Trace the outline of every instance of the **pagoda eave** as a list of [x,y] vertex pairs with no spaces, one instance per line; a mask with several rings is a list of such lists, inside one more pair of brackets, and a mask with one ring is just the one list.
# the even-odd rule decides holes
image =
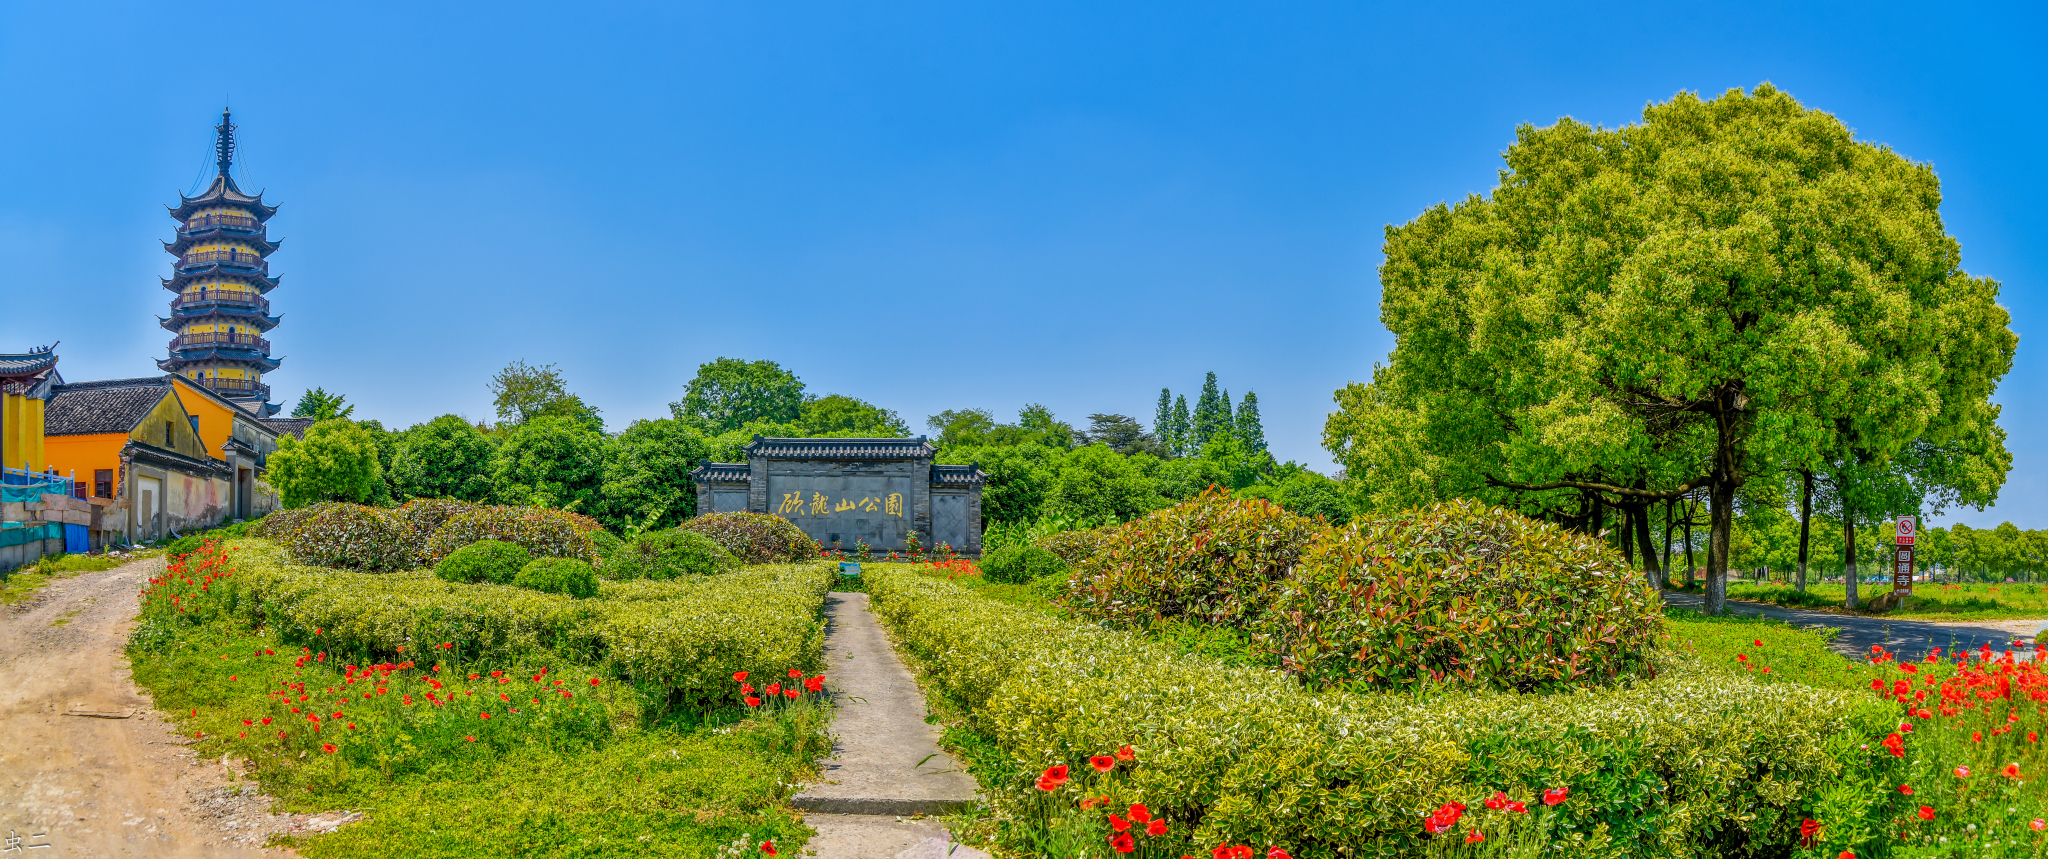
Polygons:
[[266,256],[276,251],[281,245],[282,239],[270,242],[261,231],[250,233],[239,234],[228,229],[216,227],[196,233],[189,234],[180,232],[175,240],[162,243],[166,252],[175,255],[183,255],[186,250],[192,246],[203,242],[222,241],[232,241],[244,243],[255,247],[260,255]]
[[245,325],[257,329],[259,333],[265,333],[281,324],[281,316],[269,316],[249,308],[239,308],[229,305],[204,310],[174,309],[173,316],[167,319],[159,317],[160,327],[177,333],[183,325],[212,320],[225,321]]
[[274,359],[249,350],[180,349],[167,358],[158,361],[159,367],[170,370],[202,363],[210,364],[230,363],[265,372],[273,371],[281,365],[281,359]]
[[278,287],[282,278],[252,271],[222,271],[216,274],[202,271],[175,270],[171,278],[159,278],[164,289],[174,292],[183,292],[186,284],[203,276],[239,278],[256,286],[259,295],[265,294]]

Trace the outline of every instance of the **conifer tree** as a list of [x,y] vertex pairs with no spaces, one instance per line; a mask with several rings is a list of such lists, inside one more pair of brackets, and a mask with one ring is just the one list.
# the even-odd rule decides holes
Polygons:
[[1193,431],[1189,408],[1184,395],[1175,395],[1171,424],[1175,439],[1172,452],[1177,456],[1184,457],[1192,455]]
[[1191,447],[1197,452],[1218,433],[1231,431],[1228,402],[1219,390],[1216,373],[1208,372],[1193,413],[1193,435]]
[[1173,423],[1172,400],[1170,389],[1163,387],[1157,403],[1153,433],[1168,452],[1177,453],[1179,448],[1179,440]]
[[1255,392],[1247,392],[1235,417],[1235,430],[1238,438],[1248,452],[1255,456],[1268,452],[1258,407],[1258,401]]

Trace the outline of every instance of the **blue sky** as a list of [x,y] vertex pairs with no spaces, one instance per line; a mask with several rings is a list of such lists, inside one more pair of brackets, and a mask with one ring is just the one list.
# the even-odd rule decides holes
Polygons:
[[1972,273],[2001,280],[2022,346],[1999,395],[2016,467],[1997,508],[1952,519],[2048,527],[2043,359],[2043,150],[2048,31],[2038,7],[1958,4],[1134,4],[320,4],[243,5],[6,2],[0,6],[0,160],[12,166],[0,188],[0,349],[57,341],[70,379],[145,375],[165,350],[167,204],[206,174],[212,123],[228,99],[242,128],[244,185],[279,203],[275,347],[286,363],[268,379],[287,406],[313,384],[347,394],[362,415],[399,427],[449,412],[488,417],[487,376],[512,359],[555,363],[614,426],[664,414],[698,364],[719,356],[777,359],[819,392],[850,393],[896,410],[916,426],[939,409],[1043,403],[1077,425],[1098,410],[1149,418],[1161,386],[1193,394],[1209,369],[1235,394],[1257,390],[1275,454],[1331,468],[1318,441],[1334,389],[1367,375],[1392,344],[1376,317],[1381,231],[1435,203],[1490,189],[1515,126],[1563,117],[1615,126],[1682,89],[1710,94],[1767,80],[1940,173],[1946,220]]

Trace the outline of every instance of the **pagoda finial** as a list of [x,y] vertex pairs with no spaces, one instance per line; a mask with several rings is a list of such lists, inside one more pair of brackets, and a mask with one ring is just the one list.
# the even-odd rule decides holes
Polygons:
[[217,134],[216,151],[219,174],[223,176],[228,175],[232,164],[235,146],[234,133],[236,126],[231,122],[229,109],[224,106],[221,123],[216,128]]

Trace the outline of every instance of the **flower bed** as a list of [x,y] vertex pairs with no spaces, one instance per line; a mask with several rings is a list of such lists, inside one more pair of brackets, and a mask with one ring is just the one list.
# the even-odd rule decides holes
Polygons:
[[702,708],[737,701],[723,680],[734,664],[774,670],[817,669],[822,645],[822,603],[833,572],[822,563],[758,567],[686,583],[657,582],[603,583],[596,599],[579,599],[504,585],[448,583],[425,572],[369,574],[293,565],[275,543],[253,539],[230,542],[234,575],[183,607],[197,621],[224,614],[277,629],[284,637],[360,661],[400,661],[403,654],[443,644],[449,657],[489,664],[506,664],[545,655],[600,667],[617,679],[629,680],[667,708]]
[[[1731,675],[1676,656],[1658,680],[1606,690],[1549,696],[1472,692],[1425,697],[1312,694],[1276,671],[1229,667],[1125,634],[987,601],[932,577],[880,567],[868,577],[872,603],[940,689],[967,713],[967,727],[988,738],[1009,765],[982,768],[985,789],[1001,815],[1029,829],[1048,797],[1037,781],[1048,767],[1079,768],[1128,744],[1135,758],[1087,790],[1109,796],[1111,809],[1138,802],[1163,821],[1175,849],[1207,851],[1226,845],[1279,846],[1295,857],[1435,855],[1447,839],[1478,836],[1503,845],[1538,839],[1575,856],[1672,856],[1782,855],[1829,785],[1891,766],[1892,757],[1868,740],[1883,736],[1889,715],[1865,696]],[[1485,805],[1496,794],[1545,814],[1525,815]],[[1569,800],[1541,807],[1544,792],[1561,789]],[[1085,793],[1076,785],[1061,807],[1075,810]]]

